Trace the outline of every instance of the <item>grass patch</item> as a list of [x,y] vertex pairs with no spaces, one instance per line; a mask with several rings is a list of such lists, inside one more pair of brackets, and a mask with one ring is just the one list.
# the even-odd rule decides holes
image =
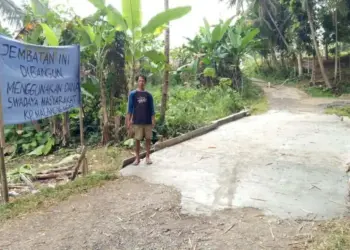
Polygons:
[[299,78],[294,70],[289,67],[281,67],[283,66],[273,67],[268,65],[260,60],[258,63],[253,60],[245,60],[244,65],[243,71],[247,76],[253,77],[269,82],[274,85],[280,84],[289,85],[294,85],[300,82],[303,78]]
[[253,101],[249,104],[252,116],[253,115],[258,115],[267,112],[269,110],[269,106],[267,98],[265,96],[256,101]]
[[245,90],[242,95],[244,99],[245,105],[249,107],[252,115],[258,115],[266,112],[270,109],[269,108],[268,100],[262,88],[256,84],[255,84],[250,81],[248,82],[247,82]]
[[350,106],[346,106],[342,107],[331,107],[326,109],[325,112],[327,114],[335,114],[339,116],[345,116],[350,117]]
[[[214,120],[230,115],[243,109],[245,104],[241,95],[230,87],[223,85],[219,85],[212,88],[201,88],[181,86],[172,86],[170,89],[166,115],[166,124],[160,127],[156,127],[158,133],[166,137],[175,137],[203,126]],[[156,104],[161,104],[161,92],[159,87],[155,89],[151,87],[148,89],[153,95]],[[160,111],[160,105],[157,105],[156,117],[158,121]]]
[[314,87],[309,87],[305,88],[305,92],[312,97],[321,97],[332,98],[336,97],[334,93],[331,90],[318,87],[312,86]]
[[68,183],[63,185],[58,186],[55,188],[46,188],[40,189],[40,192],[34,195],[30,194],[16,199],[8,204],[0,205],[0,221],[2,221],[20,216],[36,210],[42,208],[46,208],[50,206],[58,203],[64,200],[73,195],[87,192],[91,188],[100,186],[104,184],[105,182],[117,179],[119,177],[111,171],[101,171],[95,173]]
[[346,250],[350,249],[350,223],[348,218],[343,220],[331,221],[324,224],[319,227],[321,233],[310,246],[309,249],[318,250]]

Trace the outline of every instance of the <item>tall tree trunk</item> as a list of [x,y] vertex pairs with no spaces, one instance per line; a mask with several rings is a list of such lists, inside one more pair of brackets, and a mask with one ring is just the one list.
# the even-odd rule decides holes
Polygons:
[[313,21],[313,17],[311,11],[312,9],[309,2],[307,2],[306,6],[309,23],[311,32],[311,36],[314,44],[314,46],[318,60],[321,72],[326,85],[329,88],[333,87],[332,86],[325,71],[322,57],[320,53],[319,48],[317,43],[316,34]]
[[315,56],[313,56],[312,65],[312,69],[311,78],[312,86],[315,86],[316,82],[316,61]]
[[125,74],[125,54],[124,50],[125,44],[125,36],[124,32],[117,31],[115,35],[115,41],[114,46],[108,55],[108,61],[110,62],[111,72],[113,72],[114,80],[110,90],[110,109],[109,111],[111,119],[114,115],[115,116],[118,105],[119,105],[118,100],[114,100],[128,93],[128,85],[127,80]]
[[[268,56],[264,56],[263,58],[267,65],[268,65],[269,69],[270,69],[274,68],[272,67]],[[260,68],[260,67],[261,66],[257,67]]]
[[[236,91],[240,91],[240,87],[242,87],[242,76],[241,71],[239,67],[240,66],[234,66],[232,74],[232,85],[233,89],[238,90]],[[235,64],[238,65],[239,65],[239,63]]]
[[101,97],[101,102],[102,120],[103,120],[102,125],[102,144],[104,145],[110,140],[109,127],[108,113],[107,106],[107,102],[105,84],[104,79],[100,79]]
[[280,59],[281,65],[284,70],[286,68],[286,64],[284,59],[284,55],[282,51],[280,57]]
[[336,9],[334,13],[335,27],[335,34],[336,38],[335,45],[335,51],[334,68],[334,80],[333,85],[335,86],[337,84],[338,72],[338,26],[337,22],[338,20],[337,15],[337,11]]
[[289,47],[287,42],[285,38],[279,28],[276,21],[275,20],[272,15],[270,11],[268,5],[267,7],[264,0],[263,3],[264,8],[268,14],[268,15],[270,19],[273,23],[280,37],[285,45],[287,50],[289,50]]
[[131,66],[131,74],[128,84],[128,88],[129,92],[132,91],[133,87],[134,88],[135,79],[136,73],[135,75],[136,69],[135,70],[136,66],[136,65],[134,56],[133,55]]
[[[256,58],[256,56],[254,53],[253,58],[257,69],[258,67],[259,69],[259,64]],[[264,58],[263,57],[263,59],[264,59]]]
[[298,76],[301,77],[302,77],[303,73],[302,57],[302,55],[299,51],[299,53],[297,53],[297,57],[298,71]]
[[[169,65],[170,39],[170,34],[169,23],[168,26],[166,30],[165,31],[165,46],[164,51],[166,60],[165,63],[164,76],[164,80],[162,90],[161,110],[160,111],[160,122],[162,125],[165,121],[165,118],[167,102],[168,95],[169,81]],[[169,10],[169,0],[164,0],[164,4],[165,10]]]
[[276,54],[274,49],[272,47],[271,52],[271,54],[272,64],[275,69],[279,67],[279,65]]
[[338,70],[339,68],[338,73],[339,71],[338,76],[339,81],[342,81],[342,75],[341,62],[341,58],[339,55],[338,63],[339,61],[338,68]]
[[98,61],[99,67],[97,67],[98,71],[99,72],[97,72],[100,85],[100,92],[101,98],[100,96],[102,119],[102,136],[101,141],[103,145],[107,143],[110,139],[109,126],[108,112],[107,105],[106,86],[105,82],[105,78],[103,70],[105,64],[103,63],[105,58],[106,54],[101,52],[101,56],[100,61],[99,63]]
[[342,74],[341,59],[341,53],[343,50],[343,45],[342,43],[339,51],[339,58],[338,56],[339,60],[339,66],[338,64],[339,72],[339,81],[342,81]]

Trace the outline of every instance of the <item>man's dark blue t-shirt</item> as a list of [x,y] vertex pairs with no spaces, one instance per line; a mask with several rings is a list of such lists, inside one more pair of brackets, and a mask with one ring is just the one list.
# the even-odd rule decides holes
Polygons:
[[141,91],[135,90],[130,92],[129,96],[128,105],[128,113],[132,115],[133,119],[133,124],[140,125],[148,125],[152,124],[152,116],[155,114],[154,109],[153,98],[152,96],[149,92],[145,91]]

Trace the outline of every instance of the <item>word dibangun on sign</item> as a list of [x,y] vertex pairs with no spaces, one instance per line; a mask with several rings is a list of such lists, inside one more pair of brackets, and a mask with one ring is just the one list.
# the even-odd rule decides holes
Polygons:
[[20,124],[53,116],[81,106],[80,69],[80,57],[79,46],[67,46],[51,47],[31,45],[20,42],[15,40],[0,36],[0,82],[4,125],[13,124]]

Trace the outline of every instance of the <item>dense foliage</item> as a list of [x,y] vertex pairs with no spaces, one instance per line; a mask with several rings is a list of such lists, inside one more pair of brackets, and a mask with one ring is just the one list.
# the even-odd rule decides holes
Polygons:
[[[187,14],[192,9],[186,6],[168,9],[156,15],[146,24],[141,23],[142,8],[140,0],[122,1],[122,9],[118,10],[103,0],[89,0],[96,8],[96,13],[86,18],[80,18],[69,10],[59,7],[53,9],[49,7],[48,1],[32,0],[30,6],[19,7],[9,0],[7,5],[0,5],[0,10],[13,22],[22,28],[13,38],[34,44],[55,46],[59,45],[80,44],[81,50],[81,71],[83,100],[84,132],[86,143],[91,144],[116,142],[122,144],[129,137],[124,124],[128,91],[134,88],[134,76],[139,73],[147,74],[149,80],[148,89],[154,95],[157,112],[157,125],[154,132],[154,143],[158,137],[173,137],[202,126],[211,121],[241,110],[248,99],[258,98],[260,94],[243,75],[240,67],[245,54],[254,50],[259,41],[254,39],[259,33],[259,29],[254,27],[243,17],[233,24],[233,18],[211,25],[205,20],[197,35],[182,47],[171,51],[171,58],[167,61],[167,52],[163,53],[165,44],[158,38],[166,28],[168,23]],[[46,155],[62,146],[79,144],[79,110],[74,110],[68,113],[28,124],[6,127],[6,140],[14,145],[5,150],[8,155],[15,156],[19,154]],[[169,89],[159,85],[163,80],[171,85]],[[165,118],[161,119],[162,109],[164,104],[166,114]],[[0,32],[9,36],[9,31],[2,27]],[[170,71],[170,80],[168,74],[163,75],[164,71]],[[116,123],[121,125],[116,128]]]
[[[81,69],[85,136],[89,144],[114,142],[121,143],[128,138],[124,123],[128,90],[134,88],[134,76],[139,73],[147,74],[151,86],[150,90],[155,96],[158,114],[155,135],[174,136],[199,127],[208,122],[243,108],[248,99],[255,99],[261,94],[252,87],[245,75],[295,82],[301,80],[310,79],[310,94],[326,93],[330,96],[348,91],[347,74],[350,63],[350,57],[346,54],[349,40],[349,2],[345,0],[334,0],[330,1],[318,0],[244,1],[230,1],[237,7],[237,16],[211,24],[205,19],[197,34],[181,47],[170,51],[170,61],[167,54],[168,40],[164,44],[159,37],[167,27],[168,23],[185,15],[192,9],[187,6],[169,9],[167,4],[166,10],[156,15],[146,24],[142,23],[142,9],[140,0],[123,1],[120,11],[103,0],[89,0],[96,8],[96,13],[83,19],[77,16],[71,10],[60,7],[53,9],[49,7],[48,1],[32,0],[30,6],[18,6],[10,0],[0,6],[0,11],[12,23],[20,27],[19,33],[13,37],[29,43],[51,45],[81,44]],[[6,139],[15,144],[6,152],[12,155],[22,154],[45,155],[57,148],[74,144],[79,142],[79,110],[30,124],[6,127]],[[10,36],[9,30],[0,25],[0,33]],[[116,123],[122,124],[116,129]]]
[[[283,82],[287,79],[293,82],[302,80],[306,85],[323,90],[329,89],[335,94],[340,94],[348,91],[348,80],[350,62],[348,53],[350,13],[349,14],[350,1],[344,0],[292,0],[270,1],[257,0],[259,1],[246,1],[248,7],[244,10],[246,14],[260,31],[258,36],[262,42],[251,55],[251,59],[245,62],[246,72],[252,75]],[[232,4],[237,2],[233,0]]]

